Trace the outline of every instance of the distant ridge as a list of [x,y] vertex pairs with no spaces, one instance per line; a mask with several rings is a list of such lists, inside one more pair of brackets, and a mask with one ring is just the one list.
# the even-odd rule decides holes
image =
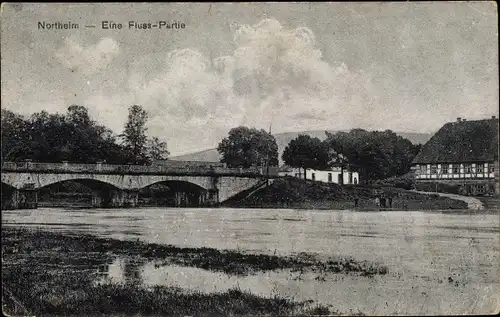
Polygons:
[[209,149],[195,152],[177,156],[169,157],[169,159],[183,161],[200,161],[215,162],[219,162],[219,155],[216,149],[212,148],[213,149]]
[[[278,146],[280,165],[282,164],[281,155],[288,143],[299,135],[304,134],[319,138],[321,140],[326,139],[325,130],[314,130],[312,131],[289,132],[273,134],[277,142]],[[174,160],[195,161],[220,162],[220,156],[216,148],[212,149],[209,149],[172,157],[170,159]],[[394,132],[398,135],[408,139],[415,144],[424,144],[432,137],[433,133],[420,133],[398,132]],[[331,131],[328,132],[334,133],[339,131]]]

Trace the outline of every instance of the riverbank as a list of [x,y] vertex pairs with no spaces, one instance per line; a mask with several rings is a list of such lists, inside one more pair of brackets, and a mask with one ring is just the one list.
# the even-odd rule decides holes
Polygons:
[[436,194],[442,197],[446,197],[457,200],[460,200],[466,203],[468,207],[468,209],[475,210],[483,210],[485,209],[483,203],[478,199],[474,197],[448,193],[430,192],[418,191],[414,190],[414,192],[423,194],[432,195]]
[[125,241],[101,238],[89,235],[74,235],[7,227],[2,229],[2,267],[3,271],[4,301],[9,312],[36,315],[78,315],[84,311],[85,315],[122,314],[157,314],[177,316],[252,315],[264,314],[283,315],[338,314],[333,307],[319,306],[310,301],[300,302],[278,297],[267,298],[236,289],[220,293],[188,292],[178,288],[165,286],[144,287],[133,283],[120,284],[108,283],[103,284],[95,283],[99,269],[118,255],[149,260],[161,260],[162,265],[179,265],[240,276],[266,271],[290,269],[302,272],[314,272],[320,278],[326,272],[365,276],[384,275],[388,273],[387,267],[376,263],[361,262],[348,258],[317,259],[314,255],[303,253],[286,257],[202,248],[188,248],[144,243],[139,241]]
[[[368,185],[340,185],[332,183],[323,183],[289,177],[277,179],[268,186],[260,189],[251,195],[242,199],[230,200],[222,204],[224,207],[241,208],[281,208],[304,209],[330,209],[339,210],[352,209],[365,211],[394,209],[399,210],[436,210],[459,209],[468,209],[466,202],[433,194],[423,194],[408,190],[391,187]],[[392,197],[392,208],[380,208],[376,203],[376,198],[381,196]]]

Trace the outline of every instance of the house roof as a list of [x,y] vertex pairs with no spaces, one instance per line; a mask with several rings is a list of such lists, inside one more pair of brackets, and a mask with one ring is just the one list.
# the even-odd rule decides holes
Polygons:
[[498,160],[499,121],[496,117],[490,119],[471,121],[459,121],[447,123],[422,147],[420,151],[411,163],[416,164],[435,163],[439,162],[450,163],[467,162],[494,161]]

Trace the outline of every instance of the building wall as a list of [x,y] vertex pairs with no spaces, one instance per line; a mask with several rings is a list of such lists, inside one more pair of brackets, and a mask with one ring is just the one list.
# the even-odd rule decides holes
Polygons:
[[[339,178],[341,173],[340,169],[328,170],[320,170],[306,169],[306,179],[311,180],[328,183],[341,183]],[[359,184],[359,172],[343,171],[343,184]],[[279,172],[279,176],[291,176],[296,177],[302,179],[304,178],[304,171],[294,168],[288,170]]]
[[416,179],[428,180],[435,179],[487,179],[489,178],[494,179],[496,174],[498,173],[498,168],[496,167],[494,162],[483,162],[477,163],[455,163],[451,164],[447,163],[427,164],[416,164],[414,168]]
[[450,163],[428,164],[417,164],[412,168],[415,173],[416,179],[416,184],[418,188],[430,183],[439,184],[445,184],[456,187],[460,194],[469,195],[500,195],[499,180],[499,161],[495,162],[458,163],[448,164]]

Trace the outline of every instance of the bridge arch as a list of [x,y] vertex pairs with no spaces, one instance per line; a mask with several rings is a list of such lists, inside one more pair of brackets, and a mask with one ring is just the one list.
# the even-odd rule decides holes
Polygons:
[[148,188],[155,185],[164,185],[172,189],[173,190],[207,190],[207,189],[199,184],[192,182],[184,180],[161,180],[163,181],[158,181],[150,184],[141,188],[141,190],[144,189]]
[[155,205],[186,207],[197,207],[205,205],[215,198],[214,192],[206,189],[198,184],[186,180],[176,179],[165,179],[148,185],[140,189],[138,196],[139,200],[147,204],[148,201]]
[[7,184],[15,188],[20,189],[28,185],[33,187],[35,189],[39,189],[57,183],[67,181],[93,181],[103,183],[118,189],[123,188],[123,176],[117,175],[89,174],[63,173],[29,173],[23,172],[19,173],[13,172],[2,172],[1,178],[3,183]]
[[2,210],[13,209],[12,206],[13,202],[12,201],[12,197],[16,191],[17,189],[11,185],[2,181],[0,196],[1,196],[1,208]]
[[120,191],[120,189],[108,183],[93,179],[73,179],[71,180],[65,180],[49,184],[43,187],[38,188],[38,196],[40,201],[44,201],[46,200],[51,201],[56,197],[68,197],[65,195],[70,195],[70,197],[74,197],[86,200],[91,196],[93,200],[100,196],[100,201],[108,199],[112,192]]
[[36,188],[41,190],[58,184],[62,184],[70,182],[74,182],[82,185],[90,189],[95,191],[104,190],[117,190],[121,189],[117,185],[110,182],[107,182],[100,179],[92,178],[87,178],[75,177],[77,178],[60,179],[60,180],[40,182],[40,185]]
[[2,186],[1,184],[2,188],[2,193],[3,191],[4,190],[12,190],[12,191],[16,189],[13,185],[3,181],[2,179]]
[[93,189],[122,189],[121,182],[115,180],[115,178],[97,174],[96,175],[88,174],[53,174],[45,176],[44,174],[40,174],[37,188],[43,188],[54,184],[68,181],[72,181],[84,184],[88,186]]
[[183,176],[161,175],[152,175],[148,176],[138,176],[137,183],[133,182],[126,185],[140,189],[146,188],[156,184],[166,184],[177,185],[192,186],[192,188],[197,188],[205,190],[209,190],[214,187],[213,178],[209,176]]

